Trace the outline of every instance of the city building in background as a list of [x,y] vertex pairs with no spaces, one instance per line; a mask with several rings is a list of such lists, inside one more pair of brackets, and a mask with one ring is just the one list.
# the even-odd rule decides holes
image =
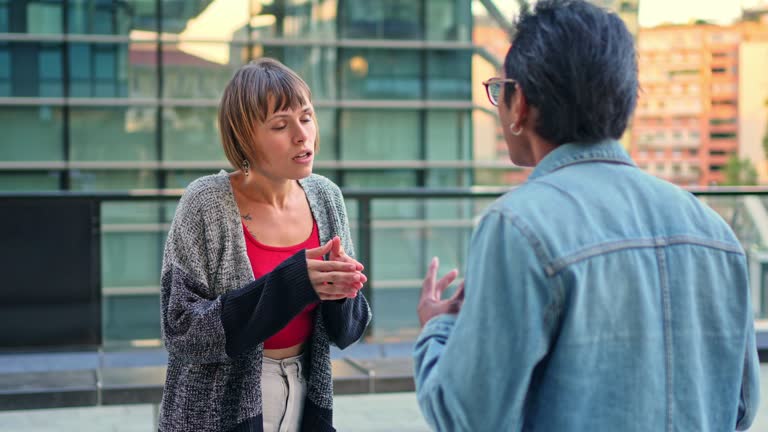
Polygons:
[[[473,19],[484,8],[467,0],[382,0],[360,1],[320,0],[65,0],[0,0],[0,191],[89,191],[184,188],[193,178],[230,168],[221,149],[216,122],[217,100],[236,68],[262,56],[275,57],[298,72],[310,85],[319,122],[320,144],[315,170],[344,187],[463,187],[504,182],[501,172],[510,168],[509,163],[496,159],[495,112],[484,99],[481,81],[491,76],[500,60],[473,42]],[[474,212],[468,202],[426,202],[398,200],[374,205],[376,253],[372,261],[376,319],[374,333],[386,338],[388,330],[418,327],[412,309],[428,259],[439,252],[445,266],[461,266]],[[159,270],[165,233],[173,214],[173,206],[154,203],[122,203],[103,206],[102,271],[106,341],[155,340],[159,337]],[[350,217],[356,223],[356,202],[349,201]]]
[[[638,50],[641,92],[633,124],[632,156],[640,167],[657,176],[682,185],[707,185],[733,183],[726,173],[733,168],[733,163],[743,161],[743,155],[751,158],[745,163],[762,165],[765,156],[756,151],[754,136],[749,132],[742,141],[740,134],[740,117],[754,115],[754,99],[764,92],[758,82],[750,74],[760,74],[761,60],[758,49],[763,40],[768,40],[768,25],[762,22],[740,22],[727,27],[698,22],[685,25],[670,25],[639,29]],[[747,100],[740,100],[740,87]],[[747,152],[740,151],[740,147],[753,149]]]

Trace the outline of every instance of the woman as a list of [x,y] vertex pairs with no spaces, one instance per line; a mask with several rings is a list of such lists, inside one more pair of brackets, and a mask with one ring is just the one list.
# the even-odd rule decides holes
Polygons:
[[314,155],[318,147],[318,133],[308,85],[290,69],[273,59],[262,59],[240,68],[226,87],[220,104],[219,123],[224,151],[236,171],[203,177],[189,184],[178,206],[165,248],[162,272],[162,324],[169,360],[159,424],[160,431],[332,431],[332,383],[328,344],[333,343],[342,349],[359,339],[370,320],[370,309],[360,290],[366,280],[362,265],[355,260],[342,196],[337,186],[321,176],[311,174]]

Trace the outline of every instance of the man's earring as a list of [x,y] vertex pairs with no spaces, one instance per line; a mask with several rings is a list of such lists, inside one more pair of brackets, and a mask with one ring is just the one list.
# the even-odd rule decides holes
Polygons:
[[249,161],[246,159],[244,159],[241,164],[241,167],[246,177],[247,176],[249,175],[250,165]]
[[523,127],[521,126],[520,125],[518,130],[515,130],[515,126],[514,123],[513,123],[509,125],[509,128],[512,134],[516,136],[520,136],[523,131]]

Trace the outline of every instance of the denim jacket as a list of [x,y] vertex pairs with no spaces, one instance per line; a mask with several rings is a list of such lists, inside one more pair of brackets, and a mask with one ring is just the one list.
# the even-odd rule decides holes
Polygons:
[[486,211],[472,237],[466,273],[466,297],[459,315],[438,315],[427,323],[415,346],[415,377],[419,404],[428,422],[439,431],[725,431],[748,428],[756,413],[759,396],[758,367],[745,252],[723,219],[689,193],[639,170],[618,142],[608,141],[589,145],[567,144],[558,147],[541,161],[525,184],[501,197]]

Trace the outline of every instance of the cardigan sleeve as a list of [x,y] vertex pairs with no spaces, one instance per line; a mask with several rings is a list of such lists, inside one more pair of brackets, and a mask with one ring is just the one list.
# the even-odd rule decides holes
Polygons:
[[[348,298],[337,301],[325,301],[322,305],[324,323],[331,342],[342,349],[347,347],[360,339],[371,320],[371,310],[365,297],[361,290],[355,298]],[[332,184],[331,204],[336,214],[332,220],[336,221],[335,226],[335,234],[339,236],[346,254],[355,258],[355,252],[350,232],[348,219],[342,194],[338,187]]]
[[207,225],[202,206],[195,203],[203,200],[194,200],[185,195],[182,199],[171,226],[164,253],[161,283],[161,305],[163,338],[169,354],[189,363],[197,364],[223,362],[249,351],[277,332],[308,305],[319,300],[309,280],[304,250],[299,252],[276,267],[272,272],[235,290],[216,297],[209,275],[219,266],[210,257],[208,246],[211,242],[207,235]]

